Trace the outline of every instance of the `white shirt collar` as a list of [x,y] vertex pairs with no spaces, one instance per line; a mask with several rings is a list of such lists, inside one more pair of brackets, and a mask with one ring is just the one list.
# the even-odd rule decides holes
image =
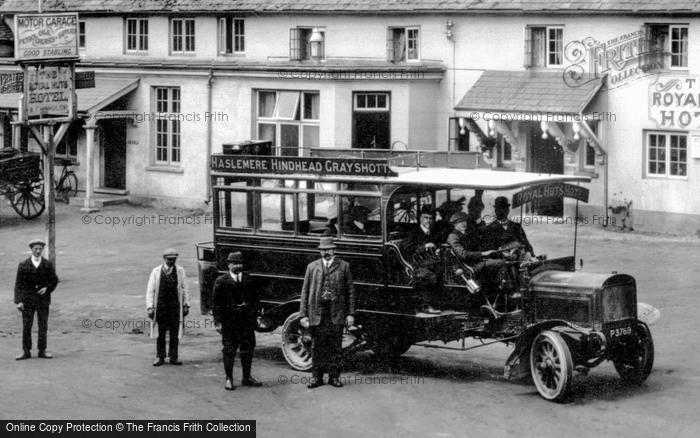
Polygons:
[[425,227],[421,224],[420,226],[423,231],[425,234],[429,234],[430,233],[430,229]]
[[41,256],[37,258],[36,258],[32,255],[31,257],[32,263],[36,269],[37,268],[38,268],[41,262]]
[[322,259],[323,262],[325,267],[328,268],[330,267],[334,260],[334,258],[333,256],[330,260]]
[[356,227],[362,230],[364,230],[365,225],[364,224],[364,223],[356,221],[353,221]]
[[230,271],[229,272],[229,273],[233,279],[237,281],[241,281],[241,273],[234,273]]

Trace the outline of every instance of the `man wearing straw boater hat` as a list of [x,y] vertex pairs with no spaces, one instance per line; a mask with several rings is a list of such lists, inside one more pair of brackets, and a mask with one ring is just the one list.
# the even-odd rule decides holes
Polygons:
[[153,321],[151,328],[151,337],[157,337],[156,359],[153,363],[154,367],[163,365],[166,354],[166,333],[169,332],[169,349],[168,354],[172,365],[182,365],[178,352],[179,340],[182,336],[184,331],[184,317],[188,315],[190,304],[190,294],[186,285],[186,276],[184,268],[176,264],[178,253],[175,249],[169,248],[164,251],[163,255],[164,263],[153,269],[149,278],[146,294],[146,304],[148,315]]
[[234,361],[237,350],[240,350],[240,357],[242,369],[242,386],[259,387],[263,385],[251,376],[252,361],[255,344],[255,328],[257,324],[258,304],[257,289],[248,274],[243,271],[243,254],[237,251],[228,254],[227,261],[229,271],[217,278],[213,290],[213,315],[215,326],[222,336],[223,354],[223,362],[226,379],[224,386],[226,390],[234,390],[233,375]]
[[14,359],[19,360],[30,359],[32,344],[31,333],[35,313],[37,314],[38,324],[38,357],[48,359],[52,358],[52,355],[46,352],[49,309],[52,293],[57,286],[58,280],[53,266],[50,261],[41,256],[46,243],[40,239],[34,239],[28,243],[32,256],[20,263],[18,267],[14,292],[14,301],[18,310],[22,313],[22,323],[23,327],[22,338],[23,353]]
[[355,298],[349,264],[335,256],[336,247],[332,237],[321,237],[318,248],[321,258],[310,263],[307,267],[301,293],[300,314],[302,327],[309,328],[312,340],[312,378],[308,388],[312,389],[324,384],[323,377],[324,371],[329,374],[329,385],[336,387],[343,387],[340,377],[340,367],[343,329],[346,324],[350,328],[354,323]]

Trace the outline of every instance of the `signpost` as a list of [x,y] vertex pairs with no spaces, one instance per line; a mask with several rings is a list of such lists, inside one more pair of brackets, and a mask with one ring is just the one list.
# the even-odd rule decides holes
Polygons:
[[[23,74],[0,75],[0,92],[23,92],[19,117],[21,123],[29,127],[31,133],[44,152],[44,179],[46,203],[48,212],[46,225],[48,246],[48,256],[52,263],[56,264],[55,237],[54,147],[62,138],[71,122],[76,118],[77,108],[75,63],[79,60],[78,41],[78,13],[59,13],[57,14],[15,15],[15,61],[23,68]],[[59,129],[54,132],[55,123],[60,123]],[[94,87],[94,73],[91,80]]]

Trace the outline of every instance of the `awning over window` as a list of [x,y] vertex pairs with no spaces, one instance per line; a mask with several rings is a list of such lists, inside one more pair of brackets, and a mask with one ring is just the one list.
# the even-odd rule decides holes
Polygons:
[[[77,89],[78,112],[90,114],[100,110],[124,96],[138,87],[139,79],[129,78],[113,78],[101,77],[96,75],[95,80],[95,88]],[[21,93],[11,93],[9,94],[0,94],[0,109],[6,109],[17,110]]]
[[562,72],[520,71],[484,71],[481,76],[455,107],[456,116],[485,120],[493,119],[492,114],[515,116],[511,120],[545,120],[554,121],[555,116],[577,116],[585,110],[602,85],[602,79],[597,79],[578,87],[570,87],[565,83]]

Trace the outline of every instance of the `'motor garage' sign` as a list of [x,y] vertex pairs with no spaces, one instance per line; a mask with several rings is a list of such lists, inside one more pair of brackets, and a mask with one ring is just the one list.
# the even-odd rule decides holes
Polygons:
[[79,59],[78,42],[78,13],[61,13],[59,14],[24,15],[15,15],[15,55],[17,61],[31,61],[61,59]]

